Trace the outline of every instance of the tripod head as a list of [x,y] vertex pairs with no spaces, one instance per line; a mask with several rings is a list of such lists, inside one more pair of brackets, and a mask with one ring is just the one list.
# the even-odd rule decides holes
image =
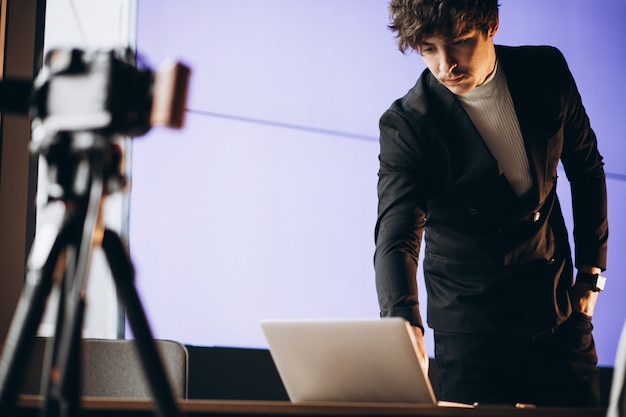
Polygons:
[[103,186],[102,195],[108,195],[121,190],[127,185],[127,179],[123,172],[122,162],[123,154],[121,146],[110,138],[94,132],[59,132],[37,146],[35,152],[45,157],[47,163],[48,187],[48,201],[84,202],[88,197],[92,178],[90,168],[96,154],[101,160],[101,171]]

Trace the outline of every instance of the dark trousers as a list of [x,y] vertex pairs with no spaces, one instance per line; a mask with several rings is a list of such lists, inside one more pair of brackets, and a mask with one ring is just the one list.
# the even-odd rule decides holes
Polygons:
[[435,357],[438,367],[442,400],[467,403],[504,404],[526,403],[542,406],[600,406],[599,373],[590,317],[575,313],[558,328],[536,335],[493,335],[452,333],[435,330]]

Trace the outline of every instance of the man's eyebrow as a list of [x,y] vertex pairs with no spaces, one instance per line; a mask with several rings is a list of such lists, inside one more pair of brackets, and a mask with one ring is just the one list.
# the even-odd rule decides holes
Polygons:
[[460,31],[455,35],[451,35],[452,38],[462,38],[464,37],[473,35],[473,34],[476,30],[476,28],[472,27],[467,27]]
[[468,31],[464,33],[452,38],[452,40],[459,39],[461,39],[471,37],[475,34],[474,33],[473,31]]

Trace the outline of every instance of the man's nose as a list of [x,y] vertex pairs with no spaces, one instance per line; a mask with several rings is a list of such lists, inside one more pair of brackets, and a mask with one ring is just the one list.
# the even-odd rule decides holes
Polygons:
[[439,69],[441,73],[448,74],[453,68],[457,66],[456,60],[453,54],[452,54],[444,48],[442,48],[439,55]]

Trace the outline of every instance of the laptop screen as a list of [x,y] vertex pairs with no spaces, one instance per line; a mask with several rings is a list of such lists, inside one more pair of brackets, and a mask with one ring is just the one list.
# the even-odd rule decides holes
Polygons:
[[329,320],[262,320],[261,325],[269,346],[270,352],[291,401],[295,403],[300,402],[382,402],[435,404],[436,400],[429,379],[425,376],[419,363],[413,340],[413,333],[408,322],[400,318],[384,318],[379,319]]

